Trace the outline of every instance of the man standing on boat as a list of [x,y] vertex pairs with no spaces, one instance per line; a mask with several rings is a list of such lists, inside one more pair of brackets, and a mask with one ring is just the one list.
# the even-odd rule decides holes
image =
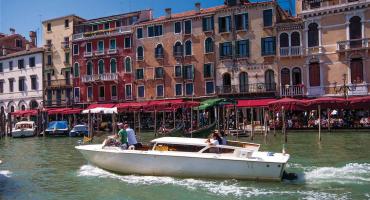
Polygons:
[[132,128],[131,129],[127,123],[124,126],[125,131],[127,132],[127,136],[128,146],[130,147],[132,144],[135,148],[136,149],[140,147],[140,145],[137,141],[136,137],[135,132]]

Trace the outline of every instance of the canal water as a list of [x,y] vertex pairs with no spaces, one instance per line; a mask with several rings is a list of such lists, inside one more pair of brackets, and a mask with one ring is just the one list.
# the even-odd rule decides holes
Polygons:
[[[3,162],[0,166],[0,199],[35,199],[39,200],[48,199],[122,199],[126,200],[167,199],[223,199],[317,199],[370,199],[370,134],[356,132],[323,134],[322,143],[318,144],[317,133],[289,133],[286,151],[292,155],[287,171],[299,173],[299,180],[292,182],[265,182],[230,180],[217,180],[201,179],[126,175],[119,175],[103,170],[91,165],[73,148],[78,142],[79,138],[32,138],[18,139],[6,138],[0,139],[0,158]],[[262,136],[258,136],[254,142],[262,143],[262,150],[281,152],[284,137],[271,135],[265,140]],[[142,139],[147,142],[152,138],[151,134],[142,134]]]

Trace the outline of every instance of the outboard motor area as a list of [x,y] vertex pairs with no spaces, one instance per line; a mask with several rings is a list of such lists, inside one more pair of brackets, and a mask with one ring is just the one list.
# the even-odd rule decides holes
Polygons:
[[296,180],[298,179],[298,175],[295,173],[289,173],[285,171],[284,170],[282,178],[283,180],[287,180],[291,181]]

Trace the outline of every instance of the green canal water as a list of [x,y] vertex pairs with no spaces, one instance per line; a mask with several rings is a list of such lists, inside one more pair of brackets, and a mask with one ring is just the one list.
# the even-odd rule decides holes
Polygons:
[[[35,199],[39,200],[50,199],[122,199],[126,200],[167,199],[184,199],[188,200],[197,199],[301,199],[370,199],[370,133],[323,133],[322,142],[318,144],[317,133],[289,133],[288,142],[286,148],[291,157],[287,171],[299,173],[299,180],[292,182],[263,182],[232,180],[186,179],[167,177],[138,176],[132,175],[119,175],[102,170],[89,164],[73,147],[78,144],[78,138],[32,138],[18,139],[6,138],[0,139],[0,158],[3,162],[0,166],[0,199]],[[262,136],[258,136],[254,141],[262,144],[262,150],[281,152],[284,137],[280,135],[275,137],[271,135],[265,140]],[[151,140],[151,134],[142,134],[143,141]]]

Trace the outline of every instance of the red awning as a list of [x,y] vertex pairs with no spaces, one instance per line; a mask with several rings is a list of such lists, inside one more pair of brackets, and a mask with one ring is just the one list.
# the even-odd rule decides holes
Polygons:
[[73,109],[65,109],[65,110],[60,113],[62,114],[80,114],[81,113],[83,109],[75,108],[71,108]]
[[349,102],[346,99],[342,98],[323,97],[321,97],[319,98],[310,100],[306,100],[306,106],[311,109],[317,109],[318,105],[320,105],[321,109],[332,109],[345,108],[347,107]]
[[169,111],[184,107],[192,107],[199,106],[199,102],[191,102],[189,101],[187,102],[182,99],[173,99],[167,100],[156,100],[141,102],[130,102],[117,104],[116,106],[119,112],[136,111],[142,109],[146,111],[163,110]]
[[116,106],[119,111],[119,112],[123,112],[131,110],[132,111],[136,111],[141,109],[145,106],[148,105],[148,102],[128,102],[124,103],[120,103],[116,105]]
[[55,109],[48,109],[47,112],[49,115],[56,114],[64,114],[62,113],[68,109],[69,108],[57,108]]
[[284,107],[285,110],[304,110],[306,106],[305,101],[305,100],[294,99],[290,98],[285,98],[281,99],[269,102],[268,104],[269,108],[274,110],[276,111],[280,110]]
[[[268,103],[269,103],[276,100],[277,99],[254,99],[252,100],[239,100],[238,99],[236,107],[249,108],[264,107],[268,107]],[[232,106],[234,105],[229,105]]]
[[102,108],[111,108],[115,107],[116,104],[92,104],[90,105],[89,105],[87,109]]
[[37,110],[20,110],[18,111],[12,112],[11,115],[16,116],[36,116],[37,114]]
[[366,96],[362,97],[356,97],[349,99],[351,108],[356,109],[368,109],[370,104],[370,96]]

